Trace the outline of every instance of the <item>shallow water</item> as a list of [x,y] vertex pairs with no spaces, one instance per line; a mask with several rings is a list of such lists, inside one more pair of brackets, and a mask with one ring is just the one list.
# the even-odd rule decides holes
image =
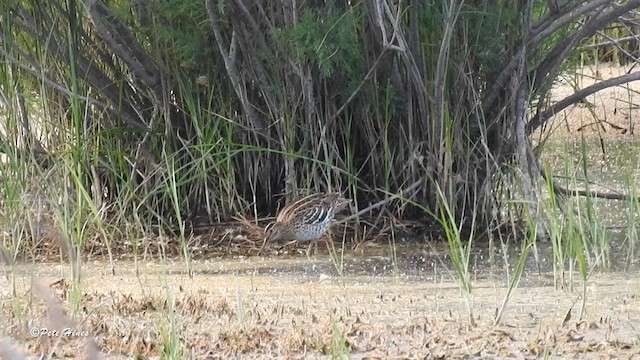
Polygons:
[[[602,142],[596,139],[586,139],[583,145],[580,139],[570,141],[564,140],[551,140],[546,143],[541,160],[542,165],[547,167],[561,186],[570,189],[590,190],[617,194],[640,195],[640,141],[634,140],[625,141],[608,139]],[[610,244],[606,267],[614,271],[637,269],[640,258],[640,215],[637,205],[629,201],[594,198],[593,202],[594,216],[602,230],[597,232]],[[587,210],[585,198],[577,198],[582,206],[573,208],[584,216]]]
[[[321,249],[309,258],[302,256],[277,257],[273,256],[233,257],[191,261],[190,267],[194,275],[205,277],[226,276],[272,278],[275,282],[279,279],[295,279],[299,282],[313,282],[325,279],[338,279],[344,282],[376,283],[381,281],[390,282],[439,284],[449,282],[454,283],[457,276],[444,243],[424,244],[410,243],[391,246],[376,244],[374,249],[362,251],[345,251],[344,256],[333,257],[325,250]],[[475,282],[491,281],[498,286],[507,285],[520,254],[520,244],[512,244],[505,249],[496,246],[492,249],[486,244],[476,244],[470,257],[469,268],[470,279]],[[559,269],[554,272],[552,257],[553,251],[550,243],[541,243],[530,251],[519,286],[554,286]],[[188,276],[188,267],[182,258],[163,262],[155,259],[140,260],[137,265],[132,261],[115,260],[116,277],[136,271],[147,276]],[[66,264],[25,264],[4,268],[10,273],[26,277],[68,277],[70,266]],[[625,261],[615,262],[607,269],[597,266],[589,267],[592,274],[624,278],[637,275],[640,270],[638,262],[631,264]],[[99,273],[106,278],[111,278],[110,267],[105,260],[89,261],[82,265],[91,274]],[[564,269],[566,278],[580,279],[580,272],[576,269],[570,269],[567,264]]]
[[[640,187],[640,141],[607,141],[602,144],[596,140],[585,140],[584,157],[581,141],[555,141],[547,142],[541,159],[543,166],[547,166],[555,176],[560,185],[574,189],[584,189],[587,182],[591,190],[623,194],[629,194],[633,187]],[[627,215],[628,204],[624,201],[597,199],[598,214],[606,226],[619,226],[626,227],[629,219]],[[583,159],[586,159],[586,177],[583,167]],[[638,214],[631,219],[639,220]]]

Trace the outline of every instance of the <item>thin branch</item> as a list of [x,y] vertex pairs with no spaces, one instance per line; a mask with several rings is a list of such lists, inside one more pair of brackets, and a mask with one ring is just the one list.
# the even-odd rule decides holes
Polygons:
[[149,57],[127,27],[119,21],[117,17],[99,0],[83,0],[89,19],[100,37],[109,47],[131,70],[131,71],[156,93],[156,96],[160,99],[161,86],[160,78],[161,72],[151,57]]
[[355,98],[365,84],[369,81],[383,58],[387,53],[387,48],[383,48],[382,52],[378,56],[374,62],[365,76],[347,99],[325,124],[325,127],[330,127],[337,118],[347,107]]
[[640,59],[636,55],[628,51],[623,47],[621,45],[622,42],[634,40],[638,42],[639,39],[637,35],[633,35],[625,38],[615,39],[609,36],[603,32],[598,32],[598,35],[602,36],[608,40],[608,46],[615,47],[619,51],[628,57],[631,61],[638,62]]
[[[45,72],[40,69],[34,69],[15,58],[0,47],[0,53],[5,59],[10,61],[22,69],[25,70],[33,75],[38,79],[52,88],[68,96],[74,95],[73,92],[66,87],[52,80],[43,73]],[[86,102],[91,105],[104,109],[113,114],[120,116],[128,124],[138,128],[147,129],[147,126],[131,116],[126,112],[117,112],[104,103],[93,98],[76,94],[78,99]]]
[[529,35],[526,40],[529,48],[538,46],[539,44],[559,30],[582,16],[595,11],[599,8],[611,4],[612,0],[595,0],[587,3],[583,5],[579,2],[576,1],[571,7],[554,14],[550,13],[531,26],[531,30]]
[[[550,77],[565,59],[569,53],[579,41],[590,36],[623,14],[629,12],[634,8],[640,6],[640,0],[634,0],[615,7],[608,11],[592,18],[578,31],[570,37],[559,43],[533,73],[537,79],[534,81],[533,92],[539,88],[542,79]],[[529,53],[535,50],[540,43],[549,36],[555,33],[549,30],[556,31],[582,16],[610,3],[610,0],[597,0],[588,3],[574,12],[562,15],[558,12],[556,20],[560,23],[545,24],[539,23],[532,27],[532,36],[525,39]],[[488,113],[495,104],[513,71],[517,65],[517,59],[511,58],[484,97],[482,104],[483,112]]]
[[[236,61],[236,59],[231,57],[230,51],[225,48],[226,41],[223,37],[221,30],[219,26],[219,22],[215,14],[215,9],[211,0],[206,0],[205,3],[209,20],[218,48],[223,59],[228,76],[230,80],[242,107],[249,121],[259,133],[264,133],[266,129],[266,125],[249,100],[245,88],[242,83]],[[233,31],[229,47],[232,53],[236,45],[237,40],[235,31]]]
[[[639,35],[634,35],[618,38],[613,38],[609,36],[602,32],[598,32],[598,35],[605,37],[608,40],[602,42],[580,46],[577,50],[582,51],[594,48],[605,47],[610,46],[614,46],[622,50],[621,45],[623,43],[629,42],[634,40],[637,41],[640,39]],[[627,53],[630,57],[632,55]]]
[[390,202],[401,197],[405,197],[406,194],[415,189],[420,185],[424,184],[424,179],[421,178],[417,181],[387,198],[384,199],[361,210],[356,213],[342,219],[336,222],[338,224],[347,222],[357,218],[366,213]]
[[[130,99],[136,98],[135,92],[129,87],[120,87],[118,83],[106,75],[102,69],[97,66],[98,61],[87,59],[84,52],[78,52],[75,60],[85,81],[98,91],[114,108],[118,108],[118,111],[111,109],[105,104],[96,100],[83,97],[81,99],[105,109],[120,118],[127,124],[132,126],[146,128],[144,124],[138,121],[137,112],[132,106],[133,101],[121,102],[124,95]],[[20,6],[14,9],[17,15],[13,23],[39,43],[46,44],[45,48],[47,52],[62,63],[69,63],[69,52],[60,50],[68,47],[67,43],[59,32],[53,31],[45,33],[41,30],[45,28],[58,29],[59,27],[53,25],[53,20],[44,12],[38,14],[40,23],[28,12]],[[64,86],[59,84],[49,76],[45,74],[41,64],[22,50],[13,41],[4,41],[12,52],[19,55],[20,60],[9,55],[9,49],[3,52],[5,56],[22,68],[33,74],[38,79],[67,95],[72,93]],[[54,6],[57,11],[64,14],[64,9]],[[82,35],[86,42],[90,38],[86,33]],[[99,57],[103,51],[96,51]],[[110,69],[115,72],[114,65]],[[110,61],[104,64],[114,64]]]
[[585,88],[569,96],[558,102],[543,112],[536,114],[527,126],[527,133],[530,134],[544,124],[547,120],[567,107],[580,101],[586,97],[604,89],[635,81],[640,80],[640,72],[635,72],[599,82]]
[[[383,46],[400,53],[400,57],[403,61],[407,70],[410,75],[410,80],[417,92],[416,100],[417,100],[420,116],[427,119],[427,106],[426,102],[428,98],[428,93],[425,84],[411,51],[408,47],[403,33],[400,26],[400,13],[395,14],[388,2],[383,0],[377,0],[381,7],[384,11],[392,25],[394,30],[392,38],[389,43],[385,44],[383,41]],[[397,46],[392,46],[391,42],[395,39],[397,39]],[[383,27],[380,31],[384,31],[384,23]]]
[[629,201],[640,201],[640,198],[635,197],[627,195],[614,193],[597,191],[591,190],[590,191],[575,189],[568,189],[560,185],[554,180],[552,175],[549,174],[541,168],[540,174],[547,182],[551,182],[553,186],[553,190],[556,195],[565,196],[601,198],[602,199],[612,200]]
[[601,13],[588,20],[582,27],[582,28],[556,46],[547,56],[545,60],[537,67],[533,84],[533,89],[538,89],[546,78],[554,78],[559,71],[562,64],[569,55],[575,48],[579,41],[590,37],[623,14],[640,5],[640,0],[634,0],[619,6],[613,6],[610,11]]

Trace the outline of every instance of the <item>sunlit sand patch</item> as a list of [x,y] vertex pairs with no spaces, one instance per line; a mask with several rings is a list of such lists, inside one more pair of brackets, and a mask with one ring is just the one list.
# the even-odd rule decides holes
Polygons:
[[[640,81],[635,81],[630,83],[604,89],[585,98],[583,102],[568,107],[556,114],[548,123],[546,129],[553,129],[551,138],[559,140],[584,136],[618,140],[627,139],[637,139],[640,134],[640,99],[638,95],[640,88]],[[628,73],[636,71],[633,64],[626,66],[621,66],[603,63],[589,67],[583,67],[574,73],[564,74],[564,80],[560,80],[552,89],[551,98],[554,103],[574,94],[574,93],[595,83],[621,76]],[[534,139],[538,137],[538,134],[534,134]]]

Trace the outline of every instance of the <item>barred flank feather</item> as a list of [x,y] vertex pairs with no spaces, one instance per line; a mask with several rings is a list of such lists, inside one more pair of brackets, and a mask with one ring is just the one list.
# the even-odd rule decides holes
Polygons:
[[284,207],[277,216],[275,223],[269,224],[266,229],[268,240],[277,241],[297,240],[300,241],[309,241],[317,239],[323,236],[328,230],[336,212],[337,212],[349,204],[351,200],[343,198],[339,193],[317,193],[300,198]]

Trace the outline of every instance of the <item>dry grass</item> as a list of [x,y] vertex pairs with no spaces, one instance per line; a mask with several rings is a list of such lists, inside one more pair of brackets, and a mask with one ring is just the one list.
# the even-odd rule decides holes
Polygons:
[[[119,264],[116,277],[109,276],[107,267],[99,263],[86,266],[81,294],[74,304],[71,286],[59,278],[65,268],[55,265],[14,268],[20,294],[29,294],[28,287],[32,280],[30,273],[37,274],[36,284],[49,284],[71,322],[59,319],[54,323],[80,331],[88,331],[93,337],[34,337],[29,334],[30,327],[56,327],[50,321],[53,305],[37,300],[29,302],[30,296],[11,297],[6,291],[12,287],[4,277],[0,285],[3,290],[3,335],[10,336],[20,349],[31,356],[43,353],[74,357],[85,352],[84,343],[93,339],[104,354],[155,356],[162,351],[162,333],[171,326],[169,317],[175,317],[175,328],[186,356],[194,358],[225,358],[241,356],[245,358],[323,358],[334,354],[335,324],[354,358],[424,357],[429,358],[536,358],[547,352],[553,358],[599,358],[603,356],[631,356],[640,352],[637,324],[640,324],[640,282],[620,276],[602,276],[591,279],[585,319],[578,320],[578,309],[574,307],[571,320],[562,323],[578,296],[542,285],[545,279],[531,281],[516,292],[501,327],[491,326],[495,311],[506,291],[500,284],[479,281],[473,290],[477,327],[467,326],[465,303],[454,282],[429,279],[418,280],[384,276],[332,278],[314,272],[317,262],[307,264],[309,271],[290,274],[275,272],[293,265],[288,261],[253,261],[199,262],[194,264],[195,276],[190,280],[180,264],[146,264],[140,277],[136,277],[131,264]],[[274,275],[261,275],[268,269],[273,269]]]

